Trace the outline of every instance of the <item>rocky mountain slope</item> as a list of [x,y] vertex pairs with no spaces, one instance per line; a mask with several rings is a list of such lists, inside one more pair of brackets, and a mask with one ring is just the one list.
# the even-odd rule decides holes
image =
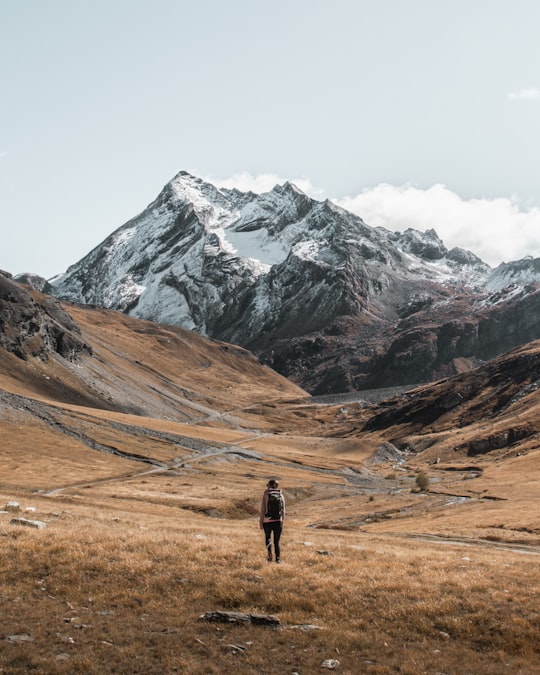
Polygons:
[[425,386],[386,401],[381,405],[370,408],[361,424],[362,432],[386,431],[389,440],[402,450],[453,460],[458,456],[476,457],[499,451],[499,458],[540,448],[540,339],[500,356],[472,371]]
[[203,337],[194,332],[135,319],[121,313],[62,302],[22,285],[2,273],[0,277],[0,407],[15,396],[15,406],[32,409],[31,400],[50,401],[59,406],[80,406],[125,415],[236,429],[270,428],[277,432],[323,435],[331,447],[331,438],[358,438],[364,455],[380,447],[381,443],[392,443],[396,452],[443,456],[450,459],[488,454],[498,450],[527,452],[540,449],[540,340],[533,341],[496,358],[478,369],[413,389],[370,406],[359,394],[357,402],[321,404],[289,381],[261,364],[247,350]]
[[80,405],[127,414],[190,422],[200,419],[213,419],[234,408],[253,405],[257,402],[307,398],[307,393],[259,362],[251,353],[239,347],[204,338],[193,332],[134,319],[114,311],[80,307],[60,301],[27,287],[0,273],[0,398],[3,390],[19,395],[48,399],[64,404]]
[[11,280],[10,276],[0,272],[0,347],[26,361],[30,357],[38,357],[46,362],[51,354],[57,354],[69,360],[73,360],[84,351],[91,353],[91,348],[81,339],[80,330],[58,300],[45,294],[37,301],[25,287]]
[[140,318],[175,325],[249,348],[264,362],[315,394],[429,381],[467,370],[498,354],[540,336],[540,261],[527,259],[492,269],[472,253],[456,248],[449,251],[434,231],[398,233],[368,226],[361,219],[328,201],[315,201],[287,182],[262,195],[219,188],[181,171],[142,213],[121,227],[67,272],[51,280],[49,287],[58,298],[115,309]]

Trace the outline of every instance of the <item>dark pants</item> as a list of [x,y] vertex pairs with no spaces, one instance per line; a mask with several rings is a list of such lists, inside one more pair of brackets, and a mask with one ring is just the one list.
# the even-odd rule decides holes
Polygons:
[[280,521],[263,523],[263,527],[265,535],[265,539],[266,547],[269,559],[272,559],[272,532],[273,534],[273,541],[276,561],[280,559],[280,539],[283,527],[283,523]]

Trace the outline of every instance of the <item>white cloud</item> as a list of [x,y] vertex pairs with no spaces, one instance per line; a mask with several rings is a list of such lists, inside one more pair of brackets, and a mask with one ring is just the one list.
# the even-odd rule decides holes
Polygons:
[[528,87],[515,92],[511,92],[507,95],[509,100],[540,100],[540,88],[536,87]]
[[444,186],[439,184],[425,190],[408,185],[399,187],[386,184],[381,185],[363,191],[356,196],[333,200],[338,204],[360,216],[369,226],[382,226],[387,229],[402,231],[409,227],[424,231],[433,227],[449,249],[456,246],[470,250],[491,265],[522,258],[527,255],[540,256],[540,209],[536,207],[521,211],[517,198],[475,199],[465,200]]

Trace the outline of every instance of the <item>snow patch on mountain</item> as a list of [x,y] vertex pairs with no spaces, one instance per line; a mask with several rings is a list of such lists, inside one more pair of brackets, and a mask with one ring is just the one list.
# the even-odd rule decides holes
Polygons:
[[540,284],[540,258],[534,258],[530,255],[520,260],[501,264],[490,274],[486,282],[486,288],[490,291],[498,291],[508,286],[515,285],[523,286],[530,284]]
[[261,272],[266,271],[274,264],[278,264],[284,261],[288,255],[289,249],[286,243],[279,237],[272,238],[266,229],[249,230],[239,231],[233,228],[229,228],[224,236],[229,246],[229,250],[236,256],[242,258],[246,258],[257,262],[264,266],[259,268]]
[[319,245],[317,241],[311,240],[301,241],[294,245],[292,249],[291,253],[301,259],[308,261],[313,261],[317,260],[318,255],[319,251]]

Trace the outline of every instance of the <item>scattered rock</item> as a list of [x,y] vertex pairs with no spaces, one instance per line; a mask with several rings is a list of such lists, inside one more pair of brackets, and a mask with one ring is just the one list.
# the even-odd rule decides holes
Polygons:
[[19,512],[20,510],[20,505],[18,502],[14,501],[10,501],[5,505],[5,510],[9,512]]
[[385,442],[378,446],[373,454],[366,462],[366,464],[383,464],[389,462],[402,462],[404,458],[404,453],[399,450],[396,446],[389,442]]
[[340,663],[338,660],[334,659],[328,659],[322,662],[321,666],[322,668],[331,669],[336,669],[339,667]]
[[5,641],[13,643],[18,643],[33,642],[33,638],[29,635],[25,633],[20,634],[7,635],[4,638]]
[[317,554],[324,556],[328,556],[333,557],[334,554],[331,551],[327,550],[316,550]]
[[214,622],[236,624],[241,624],[250,623],[256,625],[263,625],[272,627],[276,627],[280,625],[280,619],[274,615],[251,614],[238,612],[218,611],[207,612],[199,617],[199,620]]
[[23,518],[12,518],[9,524],[15,525],[19,525],[33,528],[38,529],[43,529],[46,527],[46,523],[43,521],[34,520],[30,520]]
[[321,627],[313,624],[301,624],[299,625],[294,625],[288,626],[288,628],[293,629],[299,630],[303,632],[307,632],[321,630]]

